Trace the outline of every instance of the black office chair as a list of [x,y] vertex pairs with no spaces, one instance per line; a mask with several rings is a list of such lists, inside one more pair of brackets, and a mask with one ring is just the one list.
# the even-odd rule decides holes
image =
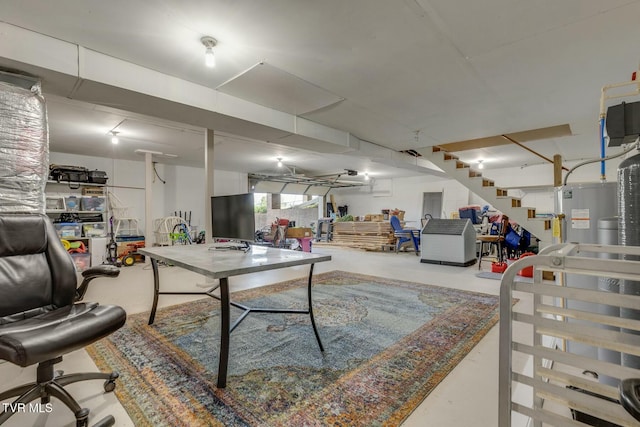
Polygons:
[[[81,407],[63,387],[68,384],[89,379],[105,379],[104,391],[113,391],[118,374],[90,373],[63,375],[54,373],[54,365],[62,360],[63,355],[86,346],[112,333],[125,324],[126,314],[122,307],[80,301],[84,295],[89,281],[97,277],[116,277],[119,271],[114,266],[97,266],[83,272],[84,278],[82,285],[78,288],[74,263],[60,241],[47,216],[34,214],[0,214],[0,358],[22,367],[38,364],[36,382],[16,387],[0,394],[0,401],[18,397],[0,413],[0,425],[30,402],[40,397],[42,404],[47,404],[53,395],[73,411],[77,426],[87,426],[89,410]],[[116,422],[112,416],[107,416],[95,426],[112,426]]]

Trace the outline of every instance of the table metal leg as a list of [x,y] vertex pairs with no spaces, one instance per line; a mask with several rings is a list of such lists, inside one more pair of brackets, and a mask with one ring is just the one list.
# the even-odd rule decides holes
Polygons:
[[319,335],[316,325],[313,312],[312,299],[312,279],[314,264],[310,264],[310,270],[308,280],[308,308],[313,329],[318,343],[320,348],[321,352],[324,352],[324,348]]
[[151,262],[154,278],[154,295],[152,307],[149,318],[148,325],[152,325],[154,321],[155,316],[158,302],[159,294],[159,279],[158,262],[155,258],[151,258]]
[[229,352],[230,336],[230,312],[229,289],[228,278],[221,278],[220,283],[221,320],[221,336],[220,341],[219,364],[217,386],[219,388],[225,388],[226,384]]

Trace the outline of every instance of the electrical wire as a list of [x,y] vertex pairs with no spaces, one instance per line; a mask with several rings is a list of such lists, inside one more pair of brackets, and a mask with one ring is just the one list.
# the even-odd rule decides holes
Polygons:
[[567,185],[567,181],[570,174],[575,170],[580,167],[588,164],[607,161],[624,155],[632,151],[633,149],[638,148],[638,140],[631,145],[631,147],[617,154],[609,156],[602,158],[591,159],[578,164],[573,167],[569,170],[565,176],[564,180],[563,185]]
[[156,166],[157,162],[152,162],[153,166],[153,170],[157,178],[164,184],[166,184],[166,181],[161,178],[158,173],[156,169]]

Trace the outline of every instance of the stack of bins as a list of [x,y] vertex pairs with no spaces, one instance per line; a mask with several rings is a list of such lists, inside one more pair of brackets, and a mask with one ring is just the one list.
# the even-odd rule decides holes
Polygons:
[[45,213],[45,196],[44,189],[48,175],[48,128],[45,101],[41,93],[40,83],[36,80],[7,73],[0,73],[0,212],[20,212]]

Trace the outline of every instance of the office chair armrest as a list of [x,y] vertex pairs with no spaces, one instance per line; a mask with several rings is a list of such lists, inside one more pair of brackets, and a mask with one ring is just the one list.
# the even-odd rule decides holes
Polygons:
[[87,269],[82,272],[82,276],[86,279],[92,279],[98,277],[117,277],[120,273],[120,269],[113,265],[104,264],[102,265],[94,266]]
[[75,301],[80,301],[83,299],[86,292],[88,288],[89,282],[96,278],[103,277],[108,277],[113,278],[118,277],[120,273],[120,269],[113,265],[98,265],[87,269],[82,272],[83,280],[80,286],[76,290],[76,296]]

